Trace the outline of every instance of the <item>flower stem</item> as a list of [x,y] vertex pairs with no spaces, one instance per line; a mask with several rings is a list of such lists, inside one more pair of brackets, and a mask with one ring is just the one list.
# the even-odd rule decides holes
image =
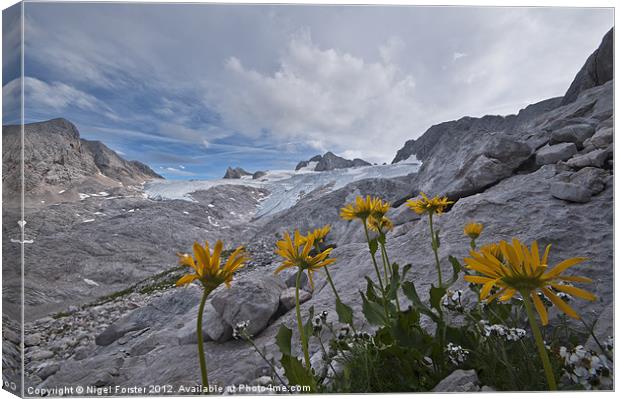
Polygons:
[[439,287],[442,287],[442,275],[439,258],[438,251],[438,243],[437,243],[433,225],[433,213],[429,211],[429,221],[431,237],[432,248],[433,250],[436,263],[436,267],[438,275],[438,283]]
[[197,336],[198,350],[201,373],[203,391],[204,393],[204,389],[209,387],[208,378],[208,374],[204,350],[204,347],[202,327],[203,314],[206,300],[211,291],[212,290],[204,289],[202,298],[199,307],[197,321]]
[[[388,268],[390,271],[390,277],[392,277],[392,271],[386,247],[384,242],[381,244],[382,258],[384,262],[384,266]],[[398,297],[398,288],[400,287],[396,287],[396,300],[395,298],[396,305],[398,312],[401,312],[401,310]],[[400,278],[398,282],[400,286]],[[387,276],[386,279],[387,281]]]
[[269,366],[272,372],[284,387],[286,387],[288,393],[292,394],[288,385],[284,381],[275,368],[271,361],[270,362],[261,350],[260,350],[250,336],[246,333],[242,334],[242,338],[248,342],[253,346],[255,350],[261,357]]
[[475,250],[476,248],[476,240],[472,238],[470,242],[470,246],[472,250]]
[[370,238],[367,225],[366,226],[366,221],[362,221],[364,228],[365,234],[369,248],[374,267],[377,275],[380,288],[382,294],[384,311],[386,316],[386,323],[389,319],[389,315],[386,302],[386,296],[385,289],[383,284],[378,266],[375,255],[370,249],[371,245],[370,242]]
[[548,355],[544,343],[541,332],[536,322],[529,296],[529,293],[521,293],[524,305],[535,340],[544,369],[548,385],[550,390],[557,390],[557,387],[555,379]]
[[298,328],[300,335],[301,342],[304,355],[305,363],[307,369],[310,370],[311,365],[308,346],[308,342],[304,332],[303,324],[301,316],[299,296],[301,277],[303,270],[302,268],[299,268],[297,273],[296,282],[296,313]]

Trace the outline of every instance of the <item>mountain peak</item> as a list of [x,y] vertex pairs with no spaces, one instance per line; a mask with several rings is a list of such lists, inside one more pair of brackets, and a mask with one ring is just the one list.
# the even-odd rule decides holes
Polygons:
[[371,165],[370,163],[361,159],[357,158],[350,160],[337,156],[333,152],[329,151],[322,155],[317,155],[306,161],[302,161],[297,164],[295,170],[299,170],[311,166],[311,170],[318,171],[324,171],[354,167],[367,166]]

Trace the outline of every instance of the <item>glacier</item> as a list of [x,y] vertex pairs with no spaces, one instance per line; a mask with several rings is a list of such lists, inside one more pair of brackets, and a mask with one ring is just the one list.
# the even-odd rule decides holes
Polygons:
[[292,207],[304,196],[319,188],[327,192],[339,189],[350,183],[364,179],[379,178],[392,178],[406,175],[417,172],[421,164],[417,159],[410,159],[396,164],[386,165],[376,165],[319,172],[312,171],[311,168],[303,168],[297,171],[285,170],[278,170],[268,171],[266,175],[256,180],[246,179],[177,180],[166,180],[160,179],[148,181],[144,185],[144,190],[148,198],[155,200],[179,200],[194,201],[192,193],[221,185],[239,185],[265,189],[271,193],[260,201],[255,217],[260,217],[274,214]]

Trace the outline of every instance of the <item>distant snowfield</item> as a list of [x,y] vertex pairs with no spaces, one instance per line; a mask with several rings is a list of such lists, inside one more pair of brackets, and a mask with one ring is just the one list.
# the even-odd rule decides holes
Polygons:
[[274,214],[294,206],[302,197],[318,188],[323,187],[329,192],[339,189],[352,182],[370,178],[390,178],[408,175],[417,171],[422,164],[413,157],[392,165],[377,165],[320,172],[309,171],[307,167],[298,171],[282,170],[268,171],[266,175],[257,180],[247,179],[182,180],[154,180],[146,183],[144,189],[149,198],[159,200],[167,200],[176,199],[192,201],[191,193],[221,185],[240,185],[266,189],[271,193],[261,201],[256,216],[259,217]]

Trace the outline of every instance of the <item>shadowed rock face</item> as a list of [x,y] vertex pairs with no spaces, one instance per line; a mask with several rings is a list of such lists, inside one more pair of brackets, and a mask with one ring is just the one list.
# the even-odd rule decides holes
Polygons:
[[337,156],[331,152],[328,152],[322,156],[318,154],[307,161],[300,161],[294,170],[297,170],[306,167],[312,162],[317,162],[316,166],[314,167],[314,171],[326,171],[354,167],[367,166],[371,165],[370,163],[358,158],[350,160]]
[[573,102],[583,90],[601,85],[613,79],[613,38],[614,30],[612,27],[603,38],[601,43],[597,49],[590,55],[567,91],[562,101],[563,105]]

